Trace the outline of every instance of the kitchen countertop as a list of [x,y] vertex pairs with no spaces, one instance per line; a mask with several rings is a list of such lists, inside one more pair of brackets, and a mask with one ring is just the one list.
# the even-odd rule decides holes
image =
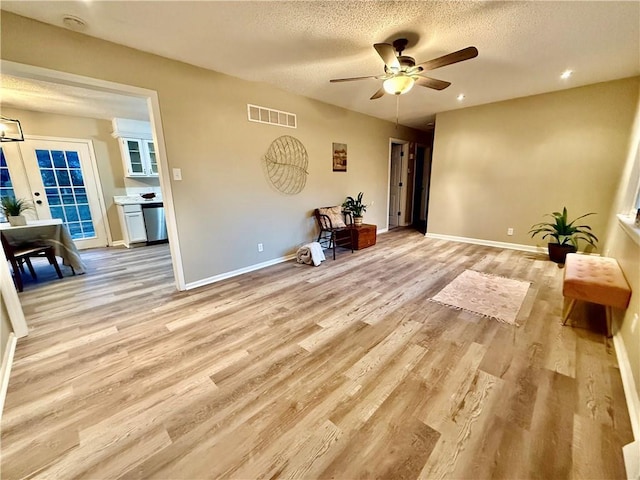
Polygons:
[[114,196],[113,198],[115,205],[121,205],[142,204],[149,203],[162,202],[162,196],[157,194],[154,198],[150,199],[145,199],[139,195],[134,195]]

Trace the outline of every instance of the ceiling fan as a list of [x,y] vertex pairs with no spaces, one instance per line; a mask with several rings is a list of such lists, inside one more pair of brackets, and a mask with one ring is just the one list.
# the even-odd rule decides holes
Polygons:
[[452,83],[445,81],[422,76],[422,72],[435,69],[474,58],[479,54],[477,48],[472,46],[457,51],[416,65],[414,58],[402,54],[408,43],[407,39],[401,38],[394,41],[393,44],[379,43],[372,45],[385,63],[384,74],[380,75],[335,79],[330,80],[330,82],[339,82],[354,81],[372,78],[383,80],[383,86],[372,95],[370,99],[373,100],[381,97],[386,93],[397,95],[406,94],[415,84],[425,87],[440,90],[447,88]]

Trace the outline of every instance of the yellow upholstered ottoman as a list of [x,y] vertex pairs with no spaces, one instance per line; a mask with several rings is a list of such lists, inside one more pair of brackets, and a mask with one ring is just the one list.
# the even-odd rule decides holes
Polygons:
[[566,312],[563,316],[563,326],[567,321],[577,300],[590,302],[606,306],[607,334],[611,338],[611,308],[627,309],[631,294],[631,290],[617,261],[613,258],[583,255],[571,253],[566,256],[563,284],[563,295],[568,306],[564,307]]

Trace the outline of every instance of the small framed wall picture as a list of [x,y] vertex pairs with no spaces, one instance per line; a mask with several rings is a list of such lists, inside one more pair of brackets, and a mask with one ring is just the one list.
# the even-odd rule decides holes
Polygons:
[[341,143],[333,143],[333,158],[332,163],[334,172],[347,172],[347,144]]

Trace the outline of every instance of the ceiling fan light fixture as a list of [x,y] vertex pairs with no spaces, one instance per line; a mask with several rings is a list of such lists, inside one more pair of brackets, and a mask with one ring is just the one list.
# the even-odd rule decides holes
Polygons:
[[398,75],[388,79],[383,82],[383,87],[386,92],[390,94],[396,95],[400,95],[404,94],[408,92],[414,87],[415,81],[413,77],[403,74]]

